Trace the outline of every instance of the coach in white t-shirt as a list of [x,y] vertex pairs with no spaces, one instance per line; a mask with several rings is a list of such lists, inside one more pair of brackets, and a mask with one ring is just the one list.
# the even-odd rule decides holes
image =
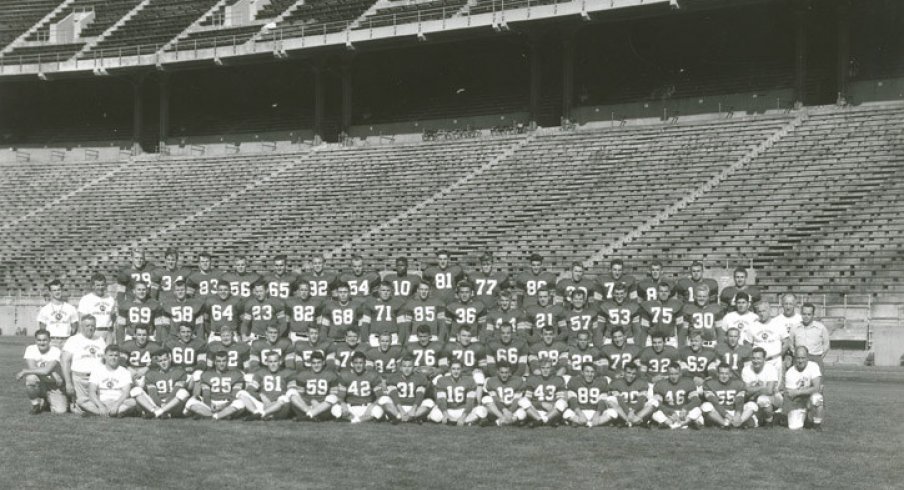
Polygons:
[[88,399],[88,387],[90,373],[97,367],[102,365],[102,361],[107,344],[103,338],[94,336],[96,320],[93,316],[85,316],[80,323],[80,332],[67,339],[62,349],[62,369],[68,395],[75,398],[72,411],[76,413],[81,413],[80,404]]
[[810,361],[810,353],[806,347],[801,346],[796,348],[794,352],[794,365],[785,372],[784,391],[785,411],[787,415],[789,429],[795,430],[802,429],[807,418],[811,419],[814,430],[820,430],[824,415],[824,402],[822,392],[822,375],[820,367],[816,362]]
[[89,399],[79,402],[79,407],[87,413],[107,417],[120,417],[126,415],[135,408],[135,400],[129,396],[132,385],[132,377],[128,370],[120,365],[121,349],[115,345],[105,347],[103,364],[93,369],[89,377],[88,394]]
[[104,274],[96,273],[91,277],[92,291],[81,298],[77,309],[79,316],[83,317],[89,315],[94,316],[97,322],[95,335],[103,336],[107,344],[112,344],[114,339],[114,324],[116,313],[116,301],[114,297],[107,292],[107,282]]
[[779,382],[779,373],[774,366],[766,363],[766,351],[761,347],[755,347],[752,352],[751,362],[744,366],[741,373],[741,379],[746,384],[748,400],[757,402],[760,420],[767,425],[772,425],[774,410],[782,406],[783,402],[782,395],[777,391]]
[[40,309],[37,318],[39,329],[47,330],[50,334],[51,338],[51,345],[59,347],[77,330],[78,324],[78,313],[75,307],[68,303],[62,300],[62,291],[63,285],[61,281],[55,279],[47,285],[51,298],[50,302]]
[[52,413],[59,414],[67,412],[67,399],[63,389],[64,384],[60,366],[61,358],[60,348],[50,345],[50,335],[48,331],[42,329],[35,332],[35,344],[27,347],[23,357],[27,366],[16,374],[16,381],[25,380],[26,393],[31,402],[31,414],[40,414],[48,404]]

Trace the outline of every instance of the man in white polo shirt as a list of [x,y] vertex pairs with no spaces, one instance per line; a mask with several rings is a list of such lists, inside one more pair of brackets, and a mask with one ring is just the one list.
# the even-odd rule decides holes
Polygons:
[[824,414],[824,404],[822,392],[822,374],[819,366],[816,362],[810,361],[810,354],[806,347],[800,346],[794,350],[794,365],[785,373],[784,394],[785,412],[787,413],[789,429],[794,430],[802,429],[807,418],[811,419],[814,430],[821,431]]
[[79,407],[87,414],[108,417],[123,417],[135,409],[136,403],[134,399],[129,396],[133,384],[132,377],[129,371],[120,365],[121,351],[117,345],[106,346],[104,353],[104,363],[92,370],[89,378],[88,399],[79,403]]
[[48,331],[42,329],[35,332],[35,344],[27,347],[23,357],[27,366],[16,374],[16,381],[24,379],[27,395],[31,402],[31,414],[38,414],[42,412],[45,406],[49,405],[51,412],[55,414],[67,413],[67,400],[63,388],[64,384],[60,366],[61,352],[59,348],[50,345],[50,335]]
[[[751,304],[749,295],[744,292],[738,292],[734,297],[734,303],[735,311],[731,311],[725,314],[721,322],[721,326],[723,333],[727,333],[729,329],[734,328],[738,329],[742,334],[743,339],[743,333],[747,327],[759,321],[759,317],[750,309]],[[724,335],[719,339],[724,340]]]
[[100,366],[106,346],[105,339],[94,336],[96,321],[93,316],[85,316],[80,323],[80,332],[67,339],[62,349],[61,362],[67,395],[75,398],[71,408],[74,413],[81,413],[80,405],[89,399],[88,394],[89,376],[96,367]]
[[78,326],[78,313],[76,308],[62,299],[63,289],[63,283],[56,279],[47,284],[50,294],[50,302],[41,308],[37,316],[37,321],[40,329],[46,330],[50,333],[51,339],[51,345],[60,348],[68,337],[74,334]]
[[102,336],[108,345],[114,342],[114,332],[113,328],[115,320],[116,310],[116,301],[114,297],[107,292],[107,282],[105,276],[99,273],[95,273],[91,279],[92,291],[87,294],[80,299],[77,309],[79,316],[93,315],[97,322],[95,335]]

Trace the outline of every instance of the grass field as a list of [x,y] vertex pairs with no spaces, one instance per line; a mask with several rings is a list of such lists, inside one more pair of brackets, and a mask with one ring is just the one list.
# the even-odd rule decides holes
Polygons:
[[265,422],[119,419],[94,419],[72,416],[30,415],[22,387],[13,380],[27,339],[5,337],[0,340],[0,488],[92,487],[97,488],[295,488],[356,487],[513,488],[649,488],[653,487],[788,488],[901,488],[904,483],[904,383],[888,380],[879,382],[869,372],[828,374],[826,431],[793,433],[782,428],[727,432],[712,430],[665,431],[640,429],[510,428],[466,428],[377,424],[351,426],[338,423]]

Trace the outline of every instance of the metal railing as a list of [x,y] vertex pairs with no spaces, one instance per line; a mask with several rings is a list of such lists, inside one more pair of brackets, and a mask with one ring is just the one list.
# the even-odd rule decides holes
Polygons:
[[269,30],[262,26],[260,31],[249,34],[229,34],[206,37],[186,43],[179,42],[146,44],[109,48],[92,49],[80,57],[72,54],[62,58],[58,53],[0,57],[0,74],[37,73],[60,71],[64,68],[85,69],[100,69],[109,67],[159,64],[161,61],[180,60],[180,53],[191,52],[195,58],[216,58],[222,55],[250,54],[272,52],[278,54],[284,51],[286,40],[300,40],[294,47],[305,48],[305,39],[321,37],[325,43],[329,35],[344,33],[348,44],[352,42],[351,33],[385,28],[392,29],[394,35],[397,28],[403,26],[417,26],[420,36],[420,24],[440,22],[439,29],[445,29],[445,22],[450,19],[462,19],[470,27],[470,16],[489,14],[492,27],[505,26],[507,10],[527,9],[527,14],[518,19],[531,19],[531,9],[551,7],[553,15],[557,15],[559,6],[563,5],[580,6],[580,10],[575,10],[571,13],[586,12],[587,0],[479,0],[477,4],[469,7],[466,2],[460,6],[440,5],[424,8],[417,8],[412,12],[398,12],[376,13],[361,19],[311,23],[297,22],[285,24]]

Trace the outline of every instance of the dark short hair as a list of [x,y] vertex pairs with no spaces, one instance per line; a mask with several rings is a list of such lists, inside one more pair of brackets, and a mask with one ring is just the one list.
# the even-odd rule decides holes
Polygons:
[[751,356],[758,353],[762,354],[765,359],[766,355],[766,352],[764,348],[758,346],[753,348],[751,354]]
[[541,262],[544,260],[543,256],[537,253],[532,253],[529,257],[529,262],[533,262],[537,261]]
[[738,292],[735,296],[735,301],[740,300],[750,301],[750,295],[745,292]]
[[63,282],[58,279],[54,279],[52,280],[45,285],[49,289],[54,286],[58,286],[63,287]]
[[610,268],[615,265],[624,266],[624,263],[622,259],[617,258],[610,261]]
[[42,328],[42,329],[37,330],[34,334],[35,339],[36,338],[43,335],[50,337],[50,334],[48,330]]
[[107,281],[105,275],[99,272],[95,272],[91,277],[91,282],[103,281]]
[[119,353],[121,352],[121,348],[116,344],[112,344],[107,346],[104,350],[105,354],[110,353]]
[[172,247],[168,247],[165,251],[164,253],[164,257],[173,256],[178,258],[179,254],[178,250],[176,248]]
[[745,274],[745,275],[747,274],[747,270],[743,267],[736,267],[733,272],[735,273],[739,273],[740,272]]
[[352,354],[351,359],[353,361],[359,360],[366,361],[366,356],[363,352],[357,351]]

